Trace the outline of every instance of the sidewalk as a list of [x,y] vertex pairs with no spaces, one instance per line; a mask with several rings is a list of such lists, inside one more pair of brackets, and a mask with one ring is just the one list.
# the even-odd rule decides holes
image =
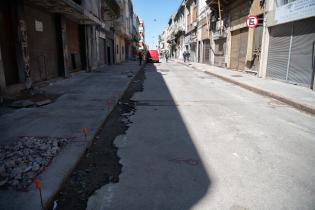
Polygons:
[[[130,61],[123,64],[110,66],[105,69],[90,73],[83,72],[79,72],[75,74],[69,79],[53,81],[47,86],[40,89],[47,93],[61,95],[55,102],[45,106],[33,108],[21,108],[0,116],[0,145],[3,146],[16,143],[19,137],[23,136],[40,137],[72,138],[69,142],[52,161],[49,166],[38,177],[42,183],[42,191],[45,204],[57,191],[83,154],[86,148],[99,128],[127,88],[132,79],[140,69],[138,62]],[[39,194],[32,183],[27,192],[23,192],[11,190],[0,190],[0,209],[20,210],[27,209],[37,210],[41,209]],[[82,128],[87,128],[87,138],[82,134]]]
[[269,79],[265,79],[242,72],[230,70],[223,68],[193,62],[185,63],[180,60],[175,60],[175,61],[183,64],[198,70],[204,71],[207,73],[217,77],[226,81],[240,86],[256,93],[274,98],[295,108],[306,112],[315,115],[315,92],[310,89],[303,87],[287,83]]

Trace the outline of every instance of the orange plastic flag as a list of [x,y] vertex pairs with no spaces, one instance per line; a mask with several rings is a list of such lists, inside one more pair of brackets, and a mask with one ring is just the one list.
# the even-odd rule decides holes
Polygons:
[[87,135],[87,128],[82,128],[82,133],[83,131],[84,135]]
[[41,181],[38,179],[36,179],[35,182],[35,187],[36,189],[40,189],[41,187]]

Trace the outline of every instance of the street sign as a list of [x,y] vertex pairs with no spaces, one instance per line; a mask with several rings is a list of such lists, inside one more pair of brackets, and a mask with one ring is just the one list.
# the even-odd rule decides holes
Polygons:
[[250,28],[256,28],[258,24],[259,20],[258,20],[257,16],[248,16],[246,22],[247,27]]

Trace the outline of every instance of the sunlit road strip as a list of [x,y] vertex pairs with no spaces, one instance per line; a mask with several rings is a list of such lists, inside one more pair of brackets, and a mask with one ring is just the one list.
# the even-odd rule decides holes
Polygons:
[[98,190],[89,200],[88,209],[218,209],[230,209],[234,210],[247,209],[314,209],[315,175],[315,118],[311,116],[284,105],[267,97],[263,97],[195,70],[176,63],[163,63],[146,67],[146,79],[144,85],[144,91],[139,93],[134,97],[141,105],[137,106],[137,112],[131,119],[132,123],[126,135],[119,138],[115,141],[123,168],[119,183],[107,185]]

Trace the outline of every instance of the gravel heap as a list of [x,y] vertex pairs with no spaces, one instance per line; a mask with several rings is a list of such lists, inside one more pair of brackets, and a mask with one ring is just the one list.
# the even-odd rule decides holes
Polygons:
[[26,190],[29,185],[32,184],[33,180],[48,166],[50,162],[58,153],[72,138],[64,138],[42,137],[20,137],[18,141],[11,145],[1,146],[0,149],[0,187],[3,188],[21,190]]

